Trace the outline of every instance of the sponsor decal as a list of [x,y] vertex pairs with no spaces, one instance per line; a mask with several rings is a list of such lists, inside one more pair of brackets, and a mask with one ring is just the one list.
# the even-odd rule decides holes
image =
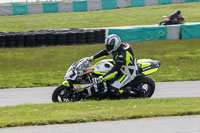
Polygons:
[[77,86],[76,89],[80,89],[81,87],[82,86]]
[[143,71],[151,69],[151,66],[150,66],[148,67],[147,67],[141,70],[143,70]]
[[90,73],[94,71],[94,68],[89,69],[85,70],[84,74]]
[[81,76],[85,73],[81,70],[79,70],[77,73],[78,76]]

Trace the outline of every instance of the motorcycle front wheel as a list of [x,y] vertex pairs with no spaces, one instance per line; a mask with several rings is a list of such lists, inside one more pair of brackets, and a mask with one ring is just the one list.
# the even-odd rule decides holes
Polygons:
[[61,84],[61,85],[57,87],[54,91],[52,95],[52,101],[55,102],[67,102],[72,100],[73,98],[72,92],[70,91],[69,87],[67,87]]
[[169,21],[168,20],[164,20],[160,22],[159,25],[160,26],[166,25],[170,25]]

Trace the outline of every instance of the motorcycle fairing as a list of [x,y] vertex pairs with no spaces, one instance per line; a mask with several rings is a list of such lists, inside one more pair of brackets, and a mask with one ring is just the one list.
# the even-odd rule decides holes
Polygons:
[[137,63],[140,70],[141,74],[146,75],[152,74],[153,73],[157,71],[160,66],[161,62],[160,64],[160,61],[153,60],[149,59],[139,59],[141,60],[137,60]]
[[169,19],[171,17],[167,16],[161,16],[164,18]]
[[95,92],[99,91],[97,89],[97,84],[89,83],[87,84],[73,84],[73,86],[77,91],[81,92],[85,90],[87,90],[87,95],[90,96],[92,95],[91,87],[92,88],[96,89],[95,90]]
[[70,87],[69,81],[64,81],[62,84],[65,86]]
[[92,68],[94,69],[93,73],[99,75],[104,75],[105,74],[112,69],[113,65],[113,64],[108,61],[113,61],[111,60],[102,60],[98,62],[91,67]]
[[92,83],[88,84],[73,84],[73,86],[76,90],[80,91],[84,90],[84,89],[92,86]]

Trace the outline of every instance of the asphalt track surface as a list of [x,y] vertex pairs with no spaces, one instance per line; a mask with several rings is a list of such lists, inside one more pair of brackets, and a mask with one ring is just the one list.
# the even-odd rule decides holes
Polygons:
[[[48,103],[52,103],[51,98],[52,93],[55,88],[56,87],[37,87],[35,88],[16,88],[4,89],[0,89],[0,107],[7,106],[12,106],[22,104],[35,104]],[[181,82],[156,82],[156,89],[154,95],[153,94],[152,98],[157,98],[176,97],[199,97],[200,95],[200,81],[183,81]]]
[[[195,116],[170,117],[149,118],[130,120],[113,121],[101,122],[95,122],[72,124],[51,125],[43,126],[30,126],[24,127],[4,128],[0,128],[0,133],[58,133],[56,132],[63,133],[123,133],[121,132],[128,133],[200,133],[200,115]],[[0,106],[9,106],[22,104],[47,103],[51,103],[51,95],[55,87],[38,87],[36,88],[16,88],[6,89],[0,90]],[[183,82],[156,82],[156,90],[152,98],[180,97],[200,97],[200,81],[185,81]]]
[[143,119],[127,120],[116,121],[98,122],[81,123],[75,124],[67,124],[56,125],[38,126],[21,127],[9,128],[4,128],[0,129],[0,133],[200,133],[200,125],[199,127],[200,119],[200,115],[198,116],[194,116],[174,117],[170,117],[148,118]]

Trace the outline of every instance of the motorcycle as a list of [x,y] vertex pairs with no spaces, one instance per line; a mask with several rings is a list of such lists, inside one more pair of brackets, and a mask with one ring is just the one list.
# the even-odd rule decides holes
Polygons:
[[184,18],[185,20],[184,16],[180,16],[175,18],[174,21],[171,21],[171,17],[169,16],[161,16],[166,20],[161,21],[159,24],[160,26],[164,25],[168,25],[179,24],[184,24]]
[[137,76],[129,83],[120,89],[119,92],[120,95],[114,95],[112,94],[109,88],[111,84],[109,80],[96,84],[92,82],[92,79],[104,74],[111,70],[114,64],[112,59],[106,59],[98,61],[96,64],[92,65],[90,63],[87,59],[88,58],[85,58],[73,63],[68,70],[64,78],[65,80],[64,82],[55,89],[52,95],[52,101],[55,102],[60,102],[81,101],[87,99],[98,99],[96,100],[107,99],[140,98],[140,97],[147,98],[152,96],[155,90],[155,84],[153,80],[149,77],[146,75],[149,75],[157,71],[161,64],[160,61],[153,60],[149,59],[143,59],[137,60],[137,65],[138,69],[137,72]]

